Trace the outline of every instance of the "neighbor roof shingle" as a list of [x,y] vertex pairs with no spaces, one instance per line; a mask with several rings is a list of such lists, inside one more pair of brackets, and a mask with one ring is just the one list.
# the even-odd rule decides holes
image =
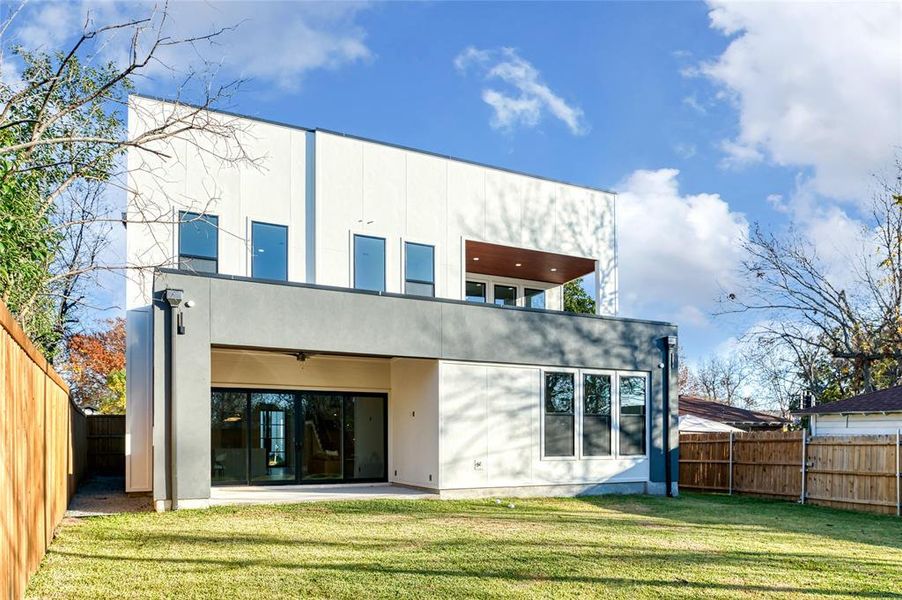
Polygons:
[[692,415],[723,423],[766,424],[783,424],[786,420],[774,415],[740,408],[692,396],[679,396],[679,415]]
[[854,413],[902,412],[902,386],[889,388],[856,396],[843,400],[818,405],[804,410],[794,411],[794,414],[802,415],[811,414]]

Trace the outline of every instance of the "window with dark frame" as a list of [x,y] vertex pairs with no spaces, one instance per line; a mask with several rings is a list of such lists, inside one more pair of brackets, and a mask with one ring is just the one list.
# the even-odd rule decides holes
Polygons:
[[545,290],[530,288],[524,288],[524,304],[526,308],[542,309],[546,308]]
[[545,457],[573,457],[575,453],[575,374],[567,372],[555,372],[549,371],[544,373],[544,423],[543,432]]
[[494,304],[501,306],[516,306],[517,300],[517,287],[504,285],[494,285]]
[[405,294],[434,297],[435,293],[434,260],[434,246],[409,242],[405,242]]
[[486,284],[482,282],[466,281],[465,290],[465,298],[467,302],[480,303],[486,303]]
[[619,404],[620,408],[619,425],[619,450],[621,455],[644,455],[646,451],[646,414],[647,392],[647,378],[643,376],[630,376],[619,377]]
[[384,292],[386,288],[386,282],[385,239],[383,238],[361,235],[354,235],[354,288],[358,289]]
[[583,404],[582,451],[584,456],[610,456],[612,451],[611,442],[612,420],[612,388],[611,375],[603,374],[588,374],[583,374]]
[[204,214],[185,211],[179,211],[178,242],[179,246],[178,269],[183,270],[206,273],[218,273],[218,217]]
[[251,271],[254,278],[277,280],[287,280],[288,255],[287,238],[288,230],[287,226],[256,222],[252,222],[252,260]]

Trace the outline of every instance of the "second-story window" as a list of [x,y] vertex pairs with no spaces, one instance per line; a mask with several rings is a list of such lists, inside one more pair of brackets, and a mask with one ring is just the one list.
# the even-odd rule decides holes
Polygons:
[[435,293],[434,260],[434,246],[405,242],[405,294],[434,297]]
[[486,303],[486,284],[482,282],[466,281],[465,297],[467,302],[482,303]]
[[385,239],[361,235],[354,235],[354,288],[385,292]]
[[195,272],[218,273],[218,217],[193,212],[181,211],[179,215],[178,243],[179,251],[178,268]]
[[517,287],[505,285],[494,285],[494,304],[501,306],[517,306]]
[[287,244],[287,226],[255,222],[252,222],[252,258],[251,273],[254,278],[277,280],[287,280],[288,249]]
[[529,308],[543,309],[546,307],[545,292],[544,290],[529,288],[525,288],[524,293],[524,305]]

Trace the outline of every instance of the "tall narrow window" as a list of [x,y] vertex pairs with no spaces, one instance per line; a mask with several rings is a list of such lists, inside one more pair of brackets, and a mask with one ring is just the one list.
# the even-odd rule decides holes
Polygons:
[[481,303],[486,303],[486,287],[485,283],[480,282],[466,281],[466,299],[468,302]]
[[179,212],[179,269],[197,272],[218,273],[218,217],[190,212]]
[[545,291],[539,289],[525,288],[524,292],[525,306],[529,308],[544,309],[546,306]]
[[434,297],[435,293],[434,262],[434,246],[405,242],[405,294]]
[[646,451],[645,443],[646,437],[646,417],[647,381],[645,376],[622,376],[619,380],[620,430],[620,455],[644,455]]
[[252,227],[252,277],[256,278],[276,280],[287,280],[287,264],[288,260],[287,237],[287,226],[253,222]]
[[517,288],[513,286],[495,285],[494,288],[494,304],[501,306],[516,306],[517,294]]
[[385,239],[361,235],[354,235],[354,287],[358,289],[369,290],[384,292],[386,287],[385,278]]
[[606,456],[611,454],[611,375],[585,374],[583,378],[583,442],[582,451],[584,456]]
[[544,456],[549,457],[573,457],[575,448],[574,440],[575,428],[575,401],[574,374],[562,372],[546,372],[544,383]]

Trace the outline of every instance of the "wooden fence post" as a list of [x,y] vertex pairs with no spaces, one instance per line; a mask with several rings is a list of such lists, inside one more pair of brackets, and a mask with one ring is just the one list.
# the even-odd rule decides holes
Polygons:
[[900,458],[900,434],[902,434],[902,429],[897,429],[896,436],[896,454],[895,452],[896,462],[895,468],[896,474],[896,515],[898,516],[902,515],[902,486],[900,480]]
[[733,489],[733,431],[729,431],[729,463],[728,483],[729,495],[732,495]]
[[806,495],[807,473],[807,429],[803,430],[802,443],[802,453],[801,478],[802,476],[801,486],[800,503],[805,505]]

